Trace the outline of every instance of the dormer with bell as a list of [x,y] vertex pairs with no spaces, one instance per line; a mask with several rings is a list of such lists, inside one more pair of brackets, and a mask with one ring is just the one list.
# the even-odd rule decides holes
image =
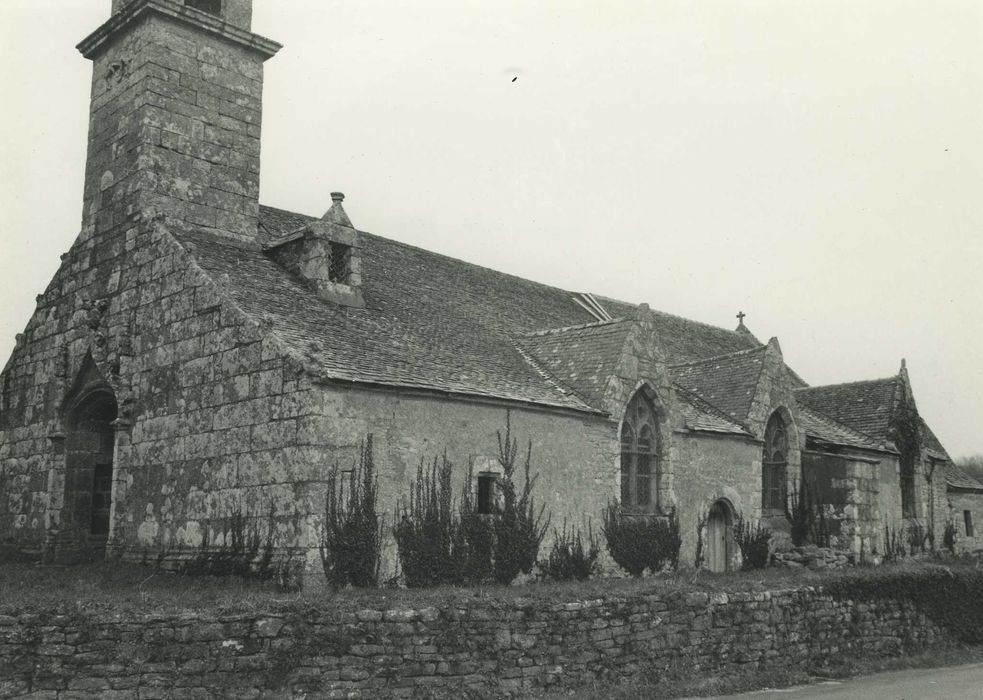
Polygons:
[[333,191],[331,206],[323,216],[290,233],[267,244],[265,248],[268,255],[278,264],[300,278],[323,300],[344,306],[361,308],[365,306],[362,290],[362,265],[360,236],[343,208],[344,194]]

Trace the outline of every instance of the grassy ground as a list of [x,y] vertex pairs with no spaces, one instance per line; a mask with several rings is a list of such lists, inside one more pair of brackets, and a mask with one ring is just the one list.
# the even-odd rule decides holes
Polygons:
[[[46,610],[67,605],[74,607],[105,604],[120,608],[154,611],[207,609],[234,612],[260,609],[329,604],[335,608],[422,607],[453,604],[465,606],[475,598],[503,600],[525,599],[553,602],[655,593],[763,591],[805,586],[818,586],[841,577],[870,575],[870,569],[849,569],[836,572],[820,572],[777,568],[717,575],[689,571],[643,579],[597,579],[585,582],[539,582],[508,587],[494,586],[467,588],[330,590],[318,571],[307,576],[305,589],[295,593],[278,592],[271,584],[234,578],[192,577],[129,564],[104,562],[63,567],[0,561],[0,610]],[[907,561],[877,568],[876,573],[885,574],[897,569],[912,570],[937,564]],[[944,559],[946,567],[981,567],[981,559]]]

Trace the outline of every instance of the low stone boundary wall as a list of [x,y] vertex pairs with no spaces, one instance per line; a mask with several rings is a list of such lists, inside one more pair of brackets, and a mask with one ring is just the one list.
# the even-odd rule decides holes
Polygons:
[[275,612],[148,614],[94,608],[59,614],[0,614],[0,698],[96,699],[135,698],[425,697],[446,686],[468,686],[503,695],[534,686],[569,685],[679,664],[701,673],[739,670],[765,663],[801,667],[842,655],[899,653],[947,640],[945,633],[910,606],[889,600],[868,603],[840,600],[809,588],[758,593],[658,593],[569,602],[475,598],[465,606],[460,601],[438,608],[336,611],[291,605]]

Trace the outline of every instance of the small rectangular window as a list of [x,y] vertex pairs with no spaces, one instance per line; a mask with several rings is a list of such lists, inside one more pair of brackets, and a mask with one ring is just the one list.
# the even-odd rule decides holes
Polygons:
[[477,512],[480,514],[493,514],[498,512],[496,500],[497,475],[493,474],[482,474],[478,476],[477,491]]
[[971,538],[975,537],[975,533],[972,515],[972,512],[969,510],[964,510],[964,520],[966,537]]
[[333,242],[330,245],[329,281],[341,284],[349,284],[351,275],[351,246]]
[[185,6],[200,10],[215,15],[221,15],[221,0],[185,0]]

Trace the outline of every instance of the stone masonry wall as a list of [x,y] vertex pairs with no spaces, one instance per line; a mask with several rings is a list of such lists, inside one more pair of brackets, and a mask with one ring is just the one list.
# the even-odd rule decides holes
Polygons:
[[378,698],[423,697],[458,686],[519,695],[533,687],[560,685],[574,687],[595,679],[618,678],[649,668],[683,667],[699,675],[751,669],[766,664],[803,669],[837,657],[899,654],[944,642],[947,635],[912,608],[893,602],[870,604],[836,600],[810,589],[754,593],[686,593],[642,594],[585,601],[471,600],[466,604],[421,609],[305,610],[235,614],[148,614],[111,610],[73,610],[64,614],[9,613],[0,615],[0,698],[90,699],[157,698]]
[[694,567],[699,537],[706,538],[706,517],[712,505],[719,499],[725,499],[737,515],[754,520],[761,518],[761,446],[757,441],[705,435],[692,436],[677,433],[674,437],[673,457],[674,461],[674,484],[682,543],[680,550],[680,567]]
[[324,477],[317,469],[326,461],[310,456],[319,440],[305,431],[305,417],[316,411],[310,381],[273,335],[232,305],[222,289],[195,264],[193,254],[178,244],[161,223],[134,228],[107,256],[108,239],[79,239],[46,293],[3,374],[4,411],[0,415],[0,540],[31,550],[59,543],[85,524],[60,521],[66,492],[63,403],[89,356],[117,398],[122,425],[116,436],[113,494],[114,512],[109,546],[136,556],[199,543],[206,527],[215,542],[233,508],[248,516],[265,516],[272,505],[278,514],[278,544],[293,545],[308,483]]
[[[950,514],[951,520],[955,526],[957,536],[956,541],[957,551],[983,551],[983,493],[951,490],[949,494]],[[970,512],[973,526],[974,536],[969,538],[966,528],[965,510]],[[936,539],[941,547],[942,539],[940,534]]]
[[[428,465],[445,453],[453,465],[452,489],[457,499],[471,464],[475,480],[480,472],[502,474],[498,459],[498,431],[505,432],[507,410],[505,405],[404,392],[360,389],[325,383],[309,423],[311,432],[317,435],[325,457],[324,468],[352,469],[359,442],[369,433],[373,434],[379,487],[378,513],[390,524],[399,499],[406,499],[410,482],[415,479],[421,459]],[[531,473],[537,480],[533,490],[537,504],[544,504],[558,529],[566,518],[571,525],[585,526],[590,518],[596,533],[599,528],[602,508],[617,494],[618,458],[617,424],[604,418],[515,407],[511,411],[512,437],[518,441],[519,480],[529,440],[532,444]],[[390,528],[386,528],[385,572],[394,572],[396,554]],[[311,522],[309,530],[317,533],[319,525],[316,519]],[[323,495],[311,498],[316,505],[323,505]],[[544,556],[549,550],[548,540],[540,551]]]

